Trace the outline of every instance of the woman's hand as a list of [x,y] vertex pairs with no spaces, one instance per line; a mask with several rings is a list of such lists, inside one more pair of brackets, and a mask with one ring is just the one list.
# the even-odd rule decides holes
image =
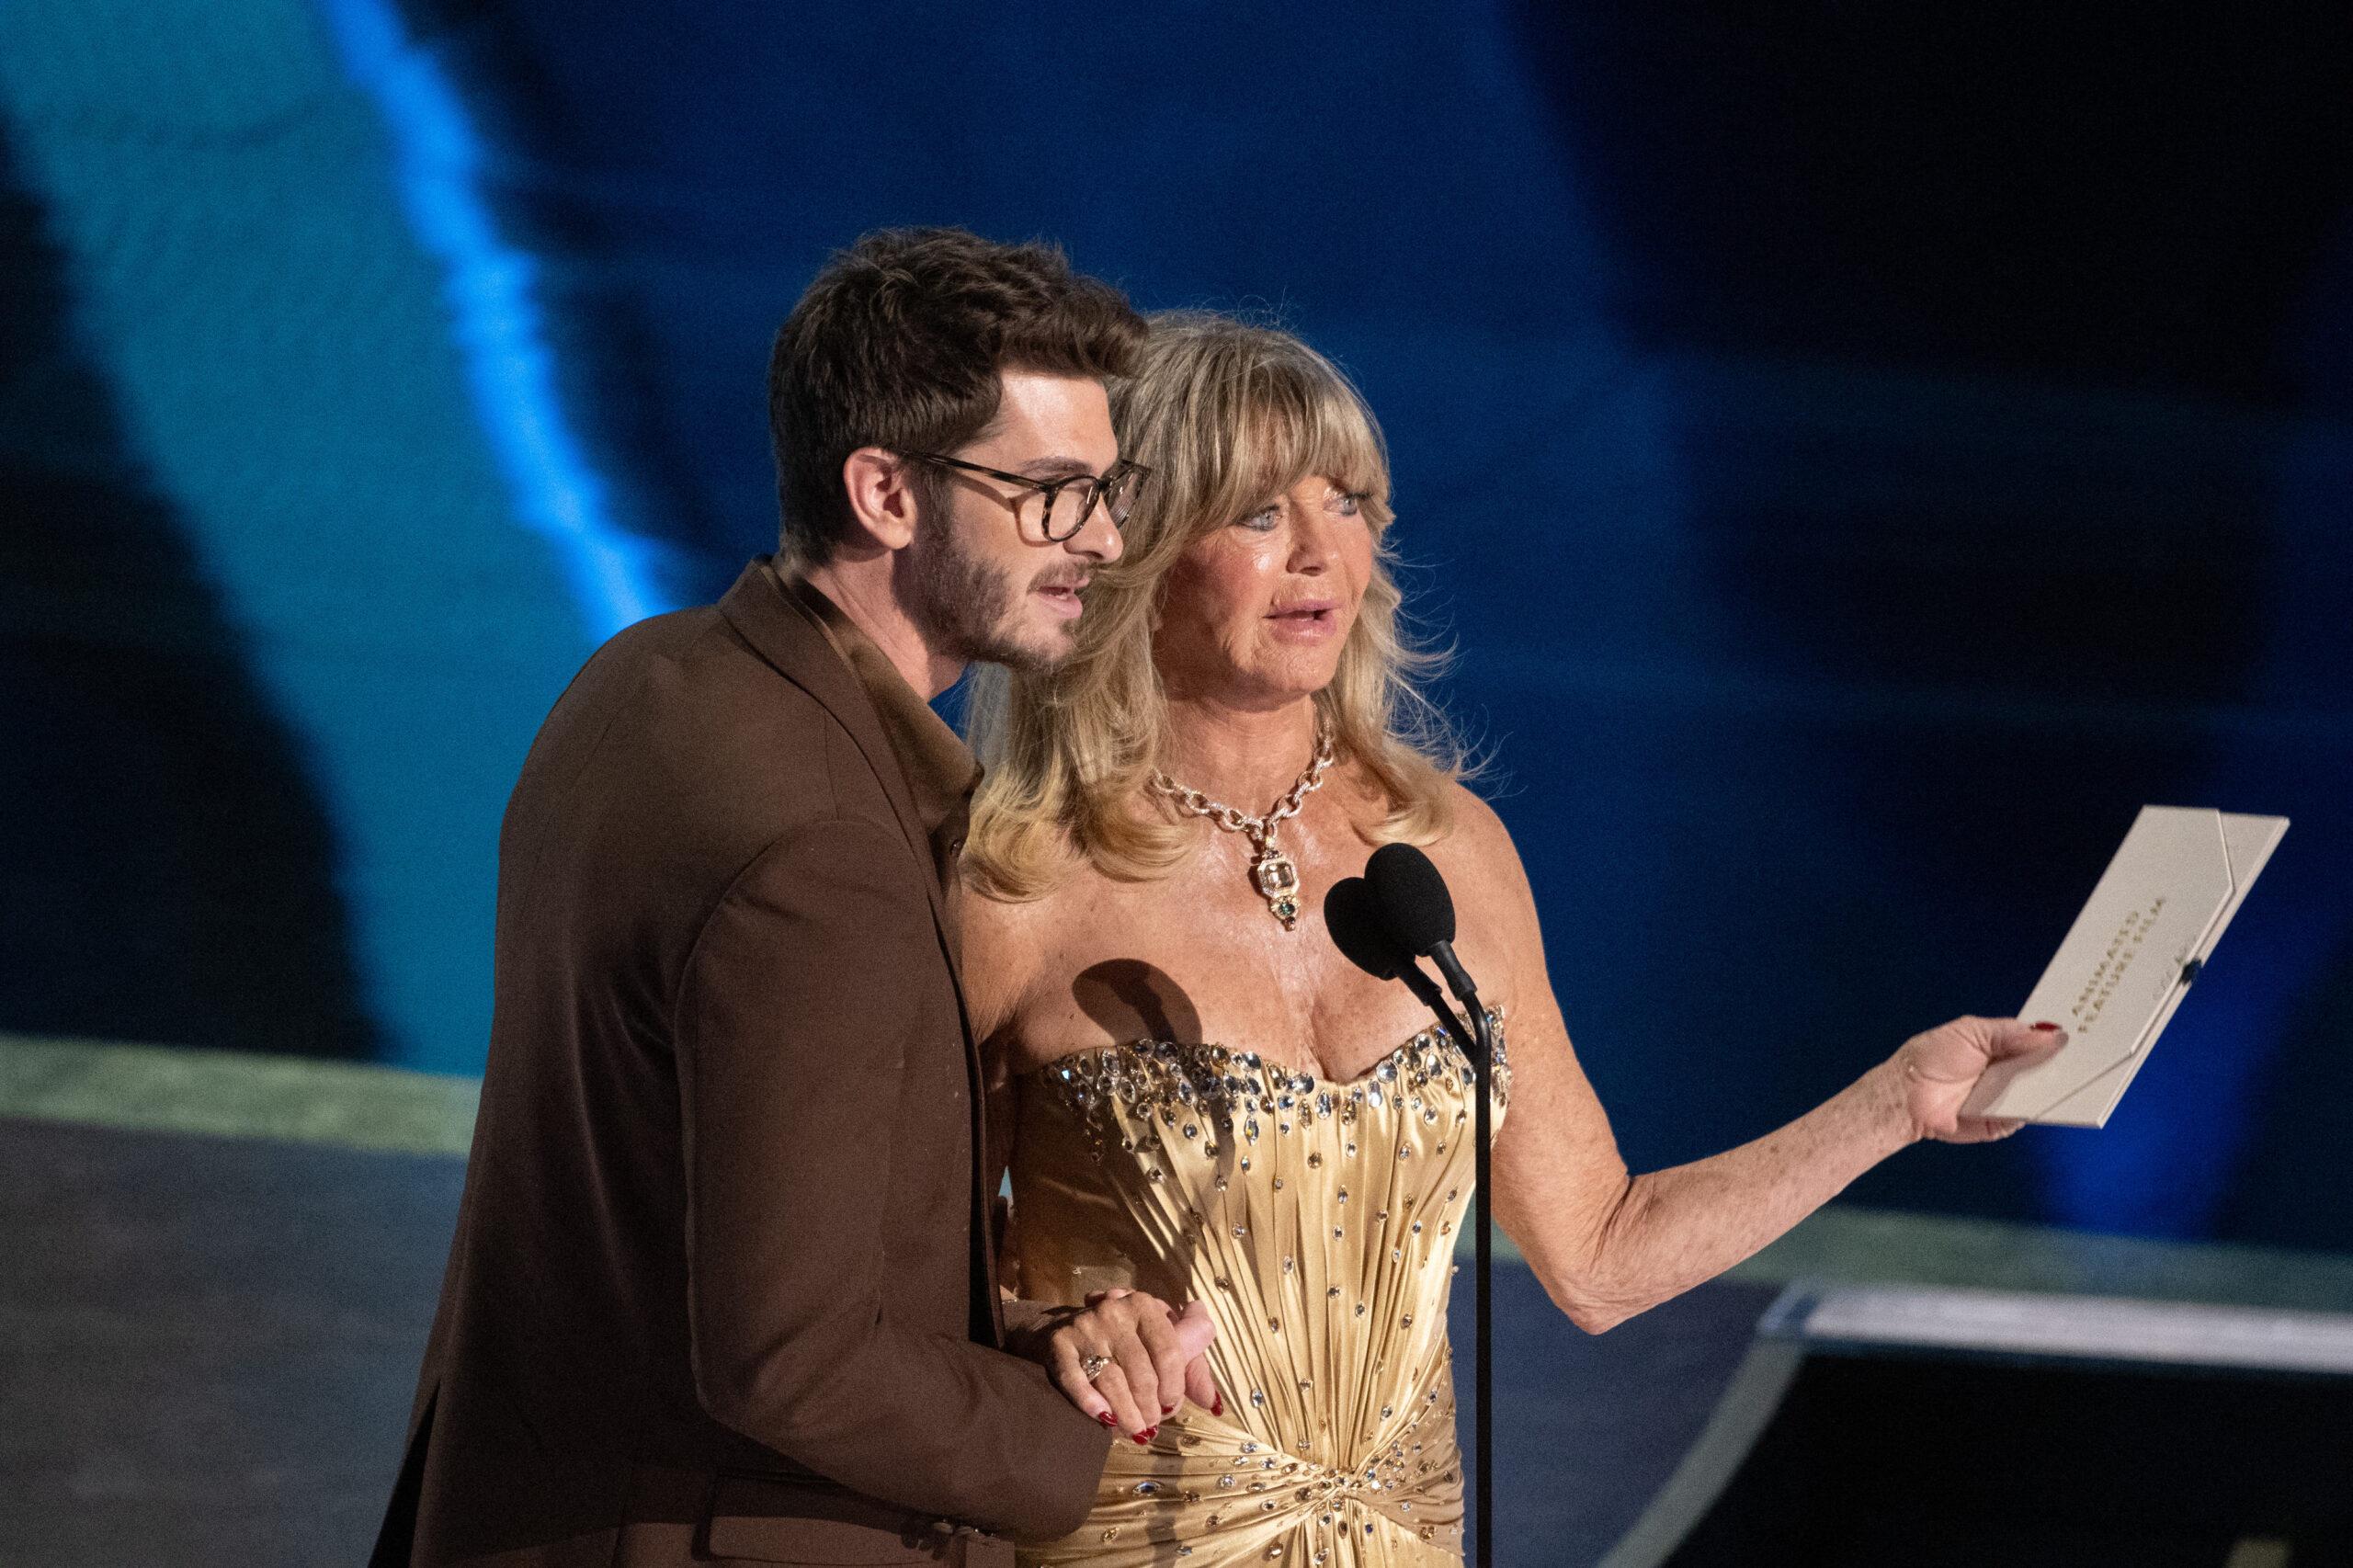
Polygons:
[[1985,1072],[1995,1062],[2016,1059],[2040,1060],[2054,1052],[2069,1037],[2053,1023],[2025,1024],[2014,1018],[1990,1019],[1963,1017],[1908,1040],[1891,1061],[1904,1113],[1915,1139],[1962,1143],[1983,1142],[2007,1136],[2024,1124],[2015,1119],[1961,1116],[1961,1108]]
[[[1119,1289],[1088,1295],[1084,1308],[1058,1308],[1043,1318],[1026,1350],[1043,1364],[1074,1404],[1107,1426],[1118,1428],[1141,1444],[1150,1442],[1163,1418],[1175,1413],[1185,1397],[1215,1415],[1222,1415],[1222,1404],[1203,1354],[1217,1332],[1206,1304],[1196,1300],[1178,1313],[1150,1293]],[[1102,1358],[1090,1379],[1086,1369],[1096,1358]]]

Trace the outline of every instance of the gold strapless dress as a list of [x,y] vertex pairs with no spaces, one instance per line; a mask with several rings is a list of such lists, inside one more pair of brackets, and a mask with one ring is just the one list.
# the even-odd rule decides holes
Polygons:
[[[1461,1562],[1463,1506],[1446,1319],[1455,1246],[1473,1185],[1471,1059],[1442,1030],[1414,1037],[1358,1079],[1337,1084],[1221,1046],[1151,1041],[1079,1053],[1026,1075],[1012,1166],[1015,1257],[1024,1297],[1076,1305],[1090,1292],[1121,1286],[1211,1307],[1219,1333],[1208,1355],[1225,1404],[1222,1419],[1188,1404],[1144,1447],[1116,1441],[1090,1517],[1074,1536],[1019,1552],[1021,1563],[1206,1568],[1279,1562],[1288,1568],[1438,1568]],[[1495,1124],[1509,1089],[1497,1021]]]

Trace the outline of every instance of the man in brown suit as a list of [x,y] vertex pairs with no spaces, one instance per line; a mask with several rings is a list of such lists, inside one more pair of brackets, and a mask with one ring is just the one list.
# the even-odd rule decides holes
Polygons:
[[1101,381],[1129,367],[1144,328],[1124,300],[1040,246],[1001,247],[952,230],[872,234],[829,265],[779,334],[769,386],[785,524],[779,558],[755,562],[719,604],[641,622],[600,649],[556,705],[527,759],[501,834],[494,1029],[461,1214],[376,1565],[647,1565],[717,1562],[1010,1564],[1008,1536],[1057,1537],[1085,1517],[1115,1426],[1142,1434],[1188,1393],[1207,1403],[1204,1314],[1128,1295],[1077,1312],[1006,1311],[995,1283],[978,1061],[956,974],[955,867],[976,765],[926,703],[974,658],[1047,665],[1068,654],[1086,574],[1120,555],[1119,526],[1142,472],[1120,462]]

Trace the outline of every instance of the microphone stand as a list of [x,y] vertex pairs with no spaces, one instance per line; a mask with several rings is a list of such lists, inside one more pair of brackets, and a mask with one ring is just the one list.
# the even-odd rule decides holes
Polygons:
[[1474,1169],[1472,1220],[1474,1253],[1474,1464],[1473,1533],[1476,1568],[1492,1568],[1492,1243],[1490,1215],[1493,1028],[1470,978],[1451,953],[1450,944],[1439,943],[1431,954],[1470,1017],[1468,1029],[1417,963],[1409,960],[1400,975],[1458,1043],[1472,1041]]

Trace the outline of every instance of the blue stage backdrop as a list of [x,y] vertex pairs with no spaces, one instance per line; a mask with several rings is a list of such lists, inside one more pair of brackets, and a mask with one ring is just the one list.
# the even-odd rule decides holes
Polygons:
[[827,251],[872,225],[953,222],[1001,237],[1051,236],[1145,303],[1272,312],[1351,368],[1387,425],[1421,622],[1460,651],[1445,696],[1493,759],[1488,787],[1529,860],[1567,1016],[1634,1163],[1672,1164],[1758,1133],[1836,1088],[1918,1026],[2015,1007],[2141,802],[2211,803],[2298,819],[2272,869],[2109,1129],[1906,1155],[1860,1184],[1865,1200],[2154,1233],[2353,1248],[2336,1125],[2353,1082],[2353,57],[2342,20],[2283,9],[2112,28],[2066,5],[1935,12],[1480,4],[1421,8],[633,6],[578,0],[13,0],[0,36],[0,1028],[355,1055],[453,1072],[480,1065],[498,811],[539,717],[594,643],[638,615],[712,597],[774,533],[760,379],[768,335]]

